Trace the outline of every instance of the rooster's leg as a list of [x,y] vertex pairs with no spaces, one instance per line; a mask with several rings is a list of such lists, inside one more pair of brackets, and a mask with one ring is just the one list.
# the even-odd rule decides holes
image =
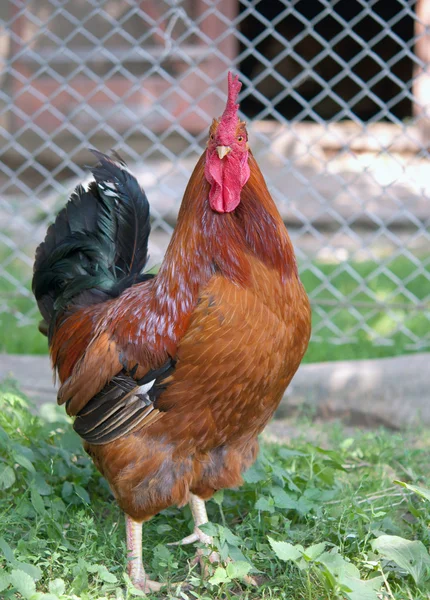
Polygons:
[[[167,544],[170,545],[184,545],[193,543],[199,541],[209,548],[213,543],[213,538],[200,530],[200,526],[208,523],[208,519],[204,500],[195,495],[191,494],[189,503],[194,522],[194,532],[180,541]],[[208,577],[209,573],[207,566],[207,559],[211,563],[215,563],[220,562],[220,556],[218,552],[212,551],[207,552],[203,549],[198,549],[193,563],[200,563],[204,577]],[[254,578],[249,575],[244,575],[243,580],[249,585],[256,586],[257,584]],[[232,561],[229,558],[227,562]]]
[[137,588],[141,590],[145,593],[149,593],[152,591],[159,591],[164,585],[160,583],[149,579],[146,574],[142,561],[142,523],[134,520],[130,516],[126,515],[126,525],[127,549],[129,556],[128,569],[128,573],[133,584]]
[[[207,547],[210,547],[213,543],[213,538],[203,532],[199,526],[209,523],[204,500],[193,494],[190,495],[189,505],[193,516],[194,524],[194,532],[180,541],[169,544],[170,545],[184,545],[193,543],[199,541]],[[212,563],[221,561],[218,552],[212,551],[208,551],[204,549],[198,549],[193,563],[200,563],[204,576],[208,576],[209,572],[207,566],[207,560]]]
[[208,546],[213,543],[213,538],[200,530],[200,526],[208,523],[208,519],[204,500],[195,495],[190,493],[190,498],[189,505],[193,516],[194,524],[194,532],[188,536],[177,542],[170,543],[167,545],[185,545],[194,543],[199,541]]

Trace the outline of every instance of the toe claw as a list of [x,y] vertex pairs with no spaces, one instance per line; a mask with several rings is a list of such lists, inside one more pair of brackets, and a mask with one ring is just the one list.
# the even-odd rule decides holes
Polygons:
[[209,545],[213,543],[213,539],[209,536],[201,531],[197,526],[193,533],[188,536],[177,542],[171,542],[166,545],[170,546],[187,545],[197,542],[200,542],[206,545]]
[[132,579],[132,582],[135,588],[142,591],[146,594],[153,592],[157,592],[167,585],[166,584],[151,580],[146,578],[144,579]]
[[244,583],[250,586],[254,587],[258,587],[258,583],[256,579],[250,575],[245,575],[243,578]]
[[166,545],[171,546],[173,546],[186,545],[194,543],[198,541],[199,541],[199,537],[197,533],[195,532],[187,536],[181,540],[176,542],[171,542]]

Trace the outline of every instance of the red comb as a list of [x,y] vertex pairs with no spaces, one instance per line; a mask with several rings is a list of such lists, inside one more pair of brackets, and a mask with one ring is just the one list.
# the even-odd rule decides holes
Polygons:
[[241,82],[239,80],[239,76],[237,75],[233,77],[232,73],[230,71],[228,74],[228,96],[226,109],[230,108],[237,111],[239,107],[239,104],[236,104],[237,99],[242,86]]
[[234,78],[230,71],[228,74],[228,96],[226,106],[221,118],[218,130],[218,134],[230,134],[234,135],[237,124],[239,104],[236,104],[242,85],[237,74]]

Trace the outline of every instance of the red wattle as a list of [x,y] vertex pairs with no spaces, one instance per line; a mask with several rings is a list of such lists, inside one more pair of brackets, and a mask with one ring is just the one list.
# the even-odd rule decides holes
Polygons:
[[248,152],[244,152],[238,157],[230,154],[220,159],[215,151],[210,156],[208,151],[205,167],[205,177],[210,184],[209,201],[212,210],[220,213],[231,212],[237,207],[240,202],[241,189],[245,184],[249,177]]

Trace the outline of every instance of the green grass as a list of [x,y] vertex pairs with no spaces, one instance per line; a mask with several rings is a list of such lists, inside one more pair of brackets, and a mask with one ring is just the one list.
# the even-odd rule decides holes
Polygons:
[[[361,307],[351,310],[347,308],[338,309],[335,293],[326,289],[320,290],[322,278],[328,277],[335,290],[359,303],[369,303],[370,297],[360,290],[358,281],[344,270],[345,265],[314,262],[312,266],[320,272],[318,276],[309,269],[301,268],[301,278],[308,293],[314,299],[313,320],[314,339],[303,361],[312,362],[397,356],[414,350],[411,339],[402,331],[398,331],[399,325],[406,327],[422,341],[427,340],[426,348],[430,349],[429,306],[427,311],[415,311],[408,295],[396,293],[396,279],[403,282],[406,290],[424,302],[430,293],[430,261],[428,256],[420,256],[422,272],[414,276],[417,266],[405,257],[396,257],[387,265],[393,275],[393,279],[382,273],[376,276],[372,276],[379,264],[371,261],[347,263],[361,277],[367,278],[367,285],[379,301],[389,301],[398,307],[391,310],[377,310],[373,307]],[[38,331],[35,324],[20,326],[16,315],[34,312],[35,303],[31,296],[6,299],[16,291],[13,284],[0,277],[0,296],[4,295],[8,311],[0,312],[0,352],[32,354],[43,354],[47,352],[46,340]],[[29,274],[21,261],[13,259],[8,266],[8,272],[18,280],[25,281]],[[365,316],[371,332],[355,331],[359,316]],[[318,305],[318,302],[334,302],[336,306]],[[326,318],[332,322],[334,329],[323,323]],[[338,343],[340,335],[346,343]]]
[[[236,562],[226,566],[212,566],[209,580],[202,580],[198,568],[189,565],[195,549],[164,545],[189,533],[191,523],[189,509],[168,509],[144,526],[143,546],[146,565],[151,576],[169,584],[165,593],[152,598],[275,600],[420,600],[429,599],[430,585],[430,498],[428,468],[430,432],[411,431],[402,436],[384,431],[346,431],[338,425],[322,426],[320,434],[329,450],[305,441],[309,423],[302,423],[290,447],[264,443],[257,463],[248,471],[244,487],[219,493],[207,504],[211,524],[208,528],[222,557],[231,556]],[[106,485],[82,450],[64,415],[52,407],[43,418],[32,415],[28,401],[9,382],[0,387],[0,490],[0,597],[33,600],[92,600],[133,598],[135,593],[127,581],[123,518]],[[258,587],[247,587],[239,576],[249,570],[258,581]],[[174,583],[187,579],[192,588],[181,592]],[[407,482],[409,489],[394,483],[395,479]]]
[[[31,292],[30,281],[30,267],[24,263],[26,256],[32,256],[33,250],[29,247],[22,247],[22,257],[14,257],[12,250],[0,244],[0,263],[7,274],[7,278],[0,273],[0,353],[23,354],[47,354],[47,340],[38,332],[37,323],[40,317]],[[22,284],[27,293],[19,295],[17,291],[17,282]],[[23,325],[28,314],[33,322]],[[2,233],[8,238],[7,231]]]
[[[304,362],[317,362],[329,360],[376,358],[401,355],[413,351],[413,342],[405,332],[399,331],[402,327],[411,331],[429,351],[430,347],[430,302],[425,300],[430,294],[430,256],[421,255],[413,262],[402,255],[388,261],[386,266],[391,273],[391,277],[380,271],[382,264],[373,261],[353,262],[342,264],[313,263],[313,267],[319,270],[321,275],[317,275],[309,269],[301,270],[301,278],[306,290],[313,298],[315,305],[313,311],[313,333],[316,339],[310,345]],[[361,305],[352,309],[345,307],[338,311],[336,292],[325,289],[319,290],[323,276],[328,277],[334,289],[353,302]],[[372,298],[360,289],[360,278],[364,278],[367,287],[378,301],[393,304],[396,308],[377,310],[372,305]],[[412,294],[421,302],[427,302],[427,310],[415,310],[408,293]],[[361,317],[365,318],[371,332],[354,331]],[[338,337],[351,338],[355,340],[342,343],[333,343]],[[403,282],[405,293],[397,292],[399,282]],[[321,305],[317,307],[318,302],[334,302],[334,306]],[[421,273],[417,268],[416,262],[421,263]],[[335,329],[330,328],[326,321],[331,322]],[[350,269],[351,274],[344,270],[347,265]]]

